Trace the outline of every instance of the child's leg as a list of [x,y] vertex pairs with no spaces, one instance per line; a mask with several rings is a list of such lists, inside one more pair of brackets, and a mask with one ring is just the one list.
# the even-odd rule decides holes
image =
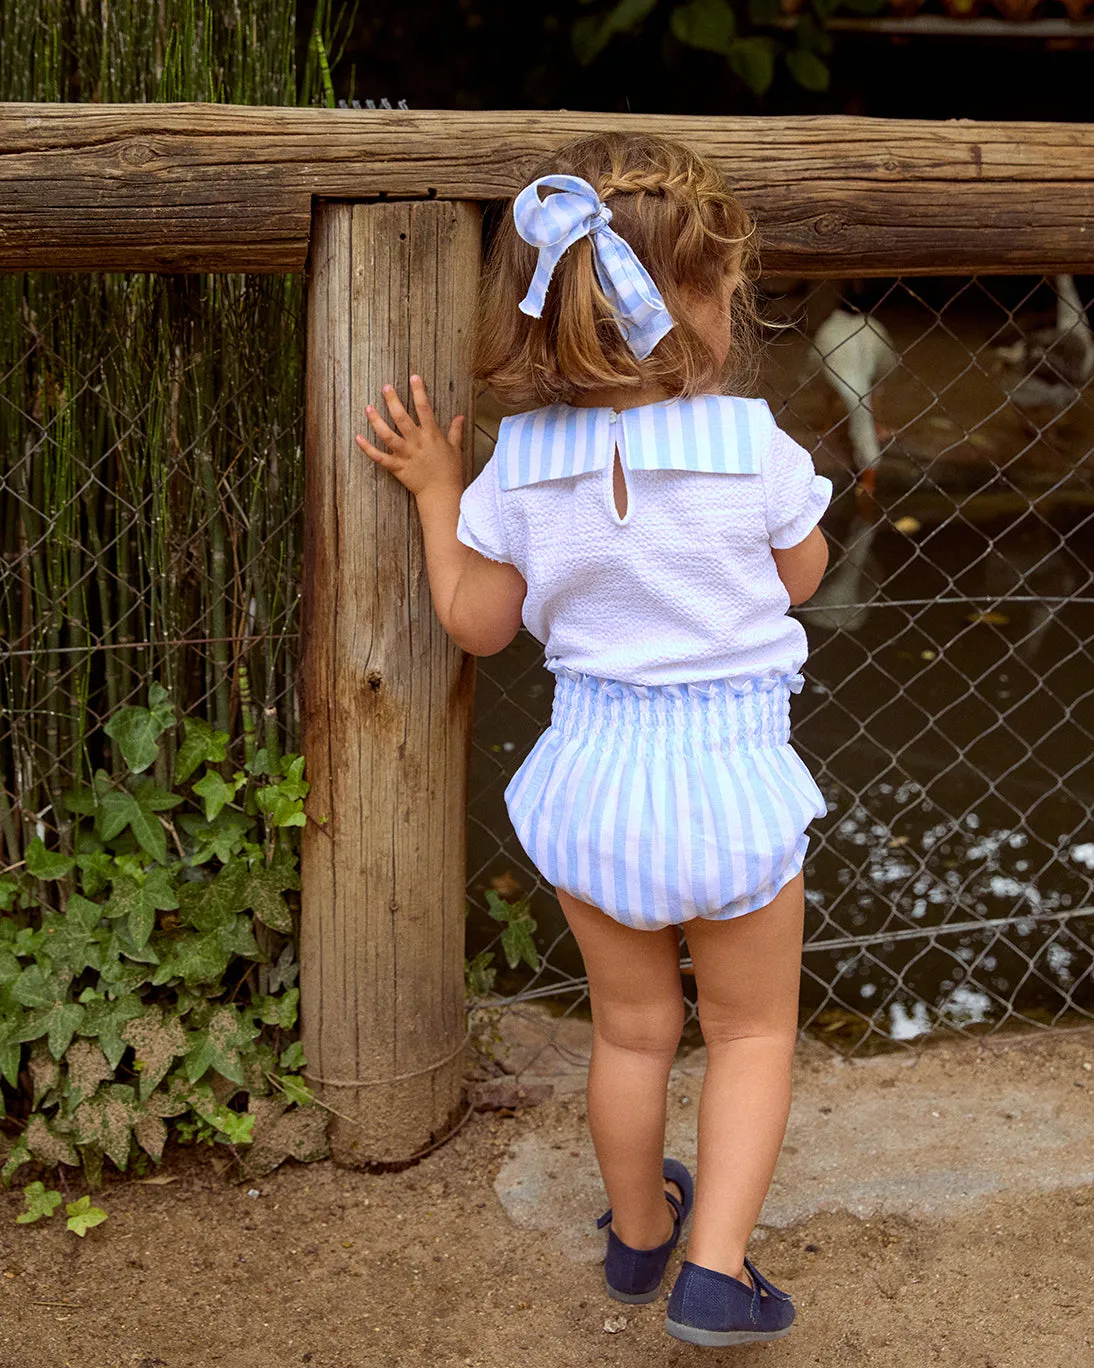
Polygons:
[[679,942],[676,928],[645,932],[622,925],[600,910],[558,890],[560,902],[582,953],[589,982],[593,1024],[593,1043],[587,1090],[588,1117],[595,1149],[613,1213],[612,1227],[621,1241],[637,1250],[657,1247],[673,1235],[673,1215],[664,1197],[662,1170],[668,1076],[682,1032],[684,1007],[679,966]]
[[696,976],[700,1022],[709,1055],[700,1104],[696,1204],[687,1252],[689,1261],[748,1282],[743,1266],[747,1243],[767,1192],[786,1128],[791,1096],[791,1063],[796,1040],[804,905],[803,878],[799,873],[765,907],[726,921],[695,919],[683,925]]

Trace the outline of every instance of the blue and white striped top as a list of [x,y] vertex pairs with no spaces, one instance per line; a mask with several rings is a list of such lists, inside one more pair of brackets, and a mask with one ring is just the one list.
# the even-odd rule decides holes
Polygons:
[[[547,665],[633,683],[656,684],[797,674],[806,657],[805,633],[800,623],[786,616],[789,600],[776,571],[771,549],[796,545],[809,533],[831,500],[831,482],[815,473],[809,453],[778,428],[765,400],[705,395],[616,410],[555,405],[503,419],[493,455],[462,496],[457,537],[484,556],[516,565],[527,583],[523,622],[546,649]],[[626,510],[619,514],[612,485],[616,452],[626,487]]]

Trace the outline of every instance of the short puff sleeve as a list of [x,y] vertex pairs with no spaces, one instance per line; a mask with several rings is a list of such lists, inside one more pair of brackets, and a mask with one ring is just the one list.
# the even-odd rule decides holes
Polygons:
[[492,455],[479,474],[464,491],[461,497],[456,535],[459,541],[491,560],[512,564],[501,506],[497,460]]
[[828,478],[816,474],[810,454],[800,444],[776,426],[762,466],[764,482],[769,542],[774,549],[786,549],[797,545],[804,540],[816,525],[831,500],[832,484]]

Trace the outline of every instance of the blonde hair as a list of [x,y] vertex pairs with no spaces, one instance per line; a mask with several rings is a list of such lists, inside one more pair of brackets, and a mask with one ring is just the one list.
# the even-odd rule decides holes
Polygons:
[[[572,174],[586,179],[612,211],[611,228],[626,239],[657,285],[675,324],[646,360],[638,361],[624,340],[595,273],[590,238],[579,239],[563,255],[555,268],[540,320],[524,315],[517,307],[532,278],[538,251],[516,233],[510,200],[490,246],[479,299],[473,372],[504,403],[520,406],[569,402],[582,391],[609,386],[636,388],[656,383],[678,397],[746,388],[753,378],[757,319],[754,283],[758,270],[754,223],[717,168],[678,142],[652,135],[605,133],[568,142],[521,183],[549,174]],[[730,314],[730,351],[724,367],[689,319],[689,298],[720,298],[730,273],[737,273]]]

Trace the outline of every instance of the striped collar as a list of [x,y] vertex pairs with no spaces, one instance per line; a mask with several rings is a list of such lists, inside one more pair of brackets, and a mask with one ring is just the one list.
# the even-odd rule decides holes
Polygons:
[[758,473],[761,456],[770,440],[774,422],[766,401],[732,396],[704,395],[689,399],[675,399],[618,411],[606,407],[580,408],[557,404],[501,420],[496,448],[501,488],[506,490],[601,470],[610,462],[617,444],[628,469],[657,469],[746,474]]

